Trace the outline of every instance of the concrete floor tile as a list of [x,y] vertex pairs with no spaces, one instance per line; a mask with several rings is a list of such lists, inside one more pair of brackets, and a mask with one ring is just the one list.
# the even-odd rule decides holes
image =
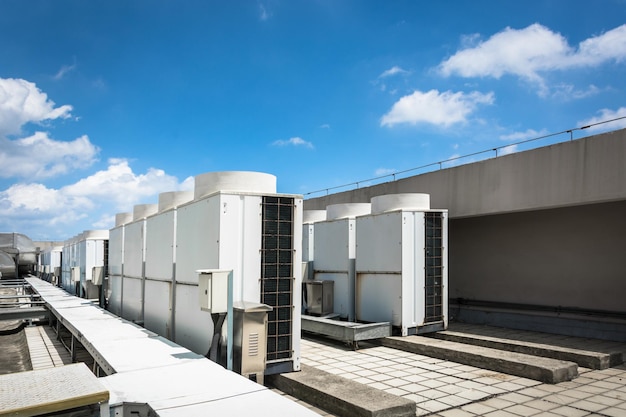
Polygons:
[[459,383],[464,381],[462,379],[451,376],[443,376],[445,377],[438,378],[438,380],[447,384],[454,384]]
[[399,370],[395,370],[391,372],[386,373],[389,375],[395,378],[401,378],[412,375],[408,372]]
[[606,393],[602,395],[595,395],[586,399],[590,401],[594,402],[608,406],[616,406],[620,404],[626,405],[626,395],[620,395],[616,393]]
[[601,404],[586,400],[580,400],[582,401],[577,401],[570,404],[569,405],[569,406],[591,412],[598,412],[603,409],[608,408],[608,406],[603,404]]
[[462,397],[450,395],[451,396],[447,396],[441,397],[437,400],[443,403],[447,404],[451,407],[453,407],[457,408],[464,405],[468,404],[472,402],[473,401]]
[[383,383],[379,382],[374,382],[376,383],[369,384],[370,387],[382,390],[384,390],[391,387]]
[[504,410],[497,410],[484,415],[486,416],[484,417],[519,417],[518,415],[508,412]]
[[590,413],[587,411],[581,410],[571,407],[565,406],[561,406],[563,407],[556,408],[552,410],[550,410],[550,413],[561,415],[567,417],[581,417],[586,416]]
[[439,415],[439,416],[444,417],[473,417],[477,415],[461,409],[454,409],[450,410],[442,411]]
[[502,382],[502,383],[491,385],[494,387],[500,388],[506,391],[516,391],[525,388],[521,385],[516,384],[509,382]]
[[395,388],[390,388],[383,390],[386,392],[393,395],[402,396],[408,394],[409,394],[409,392],[402,390],[404,389],[393,387]]
[[405,385],[406,385],[406,381],[403,380],[398,378],[390,378],[392,379],[386,380],[384,382],[385,384],[390,386],[393,387],[399,387]]
[[431,380],[426,380],[421,382],[420,384],[426,386],[430,388],[437,388],[446,385],[446,383],[438,380],[433,379]]
[[437,412],[448,409],[450,406],[446,404],[436,400],[428,400],[430,401],[423,402],[418,404],[417,407],[423,410],[426,410],[430,412]]
[[506,409],[504,410],[516,415],[524,417],[528,416],[532,416],[536,414],[538,414],[542,411],[520,404],[518,404],[513,406]]
[[465,398],[469,400],[475,401],[479,400],[486,399],[492,396],[492,394],[480,390],[468,389],[470,390],[465,390],[458,393],[455,395]]
[[515,403],[501,399],[496,397],[497,398],[492,398],[487,400],[483,402],[483,405],[490,407],[494,409],[499,410],[515,405]]
[[420,375],[418,375],[412,374],[414,375],[409,375],[402,378],[404,380],[415,383],[428,380],[428,379]]
[[524,403],[524,405],[525,405],[541,411],[548,411],[559,407],[559,405],[551,402],[539,399],[537,399]]
[[436,388],[441,391],[445,392],[451,395],[455,395],[463,391],[465,391],[466,390],[462,388],[454,385],[446,385]]
[[493,407],[488,406],[483,402],[477,402],[479,403],[474,403],[466,405],[461,407],[461,409],[472,413],[480,416],[484,415],[495,410]]
[[422,384],[411,383],[403,385],[402,385],[398,387],[410,393],[417,393],[429,390],[431,388],[421,385]]
[[602,413],[604,416],[615,417],[624,417],[626,414],[626,409],[623,408],[611,407],[603,410],[602,409]]
[[367,378],[377,382],[385,381],[391,379],[392,379],[392,377],[386,374],[382,374],[376,373],[369,376]]

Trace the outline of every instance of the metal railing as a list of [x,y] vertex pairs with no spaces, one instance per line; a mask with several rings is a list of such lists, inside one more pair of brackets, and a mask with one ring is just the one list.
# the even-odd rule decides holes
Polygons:
[[[315,194],[324,193],[327,195],[333,190],[346,189],[345,192],[354,189],[358,189],[362,184],[375,185],[371,183],[387,179],[391,181],[395,181],[405,174],[434,167],[438,167],[439,170],[443,169],[444,164],[450,164],[463,159],[494,152],[494,157],[498,157],[498,151],[515,146],[525,144],[560,135],[569,134],[569,141],[574,141],[573,131],[581,131],[595,126],[612,122],[619,120],[626,119],[626,116],[616,118],[603,121],[554,133],[547,134],[529,139],[507,144],[505,145],[455,157],[400,171],[349,183],[304,193],[304,197],[309,197]],[[565,139],[555,143],[565,142]],[[423,173],[434,171],[435,170],[428,170]]]

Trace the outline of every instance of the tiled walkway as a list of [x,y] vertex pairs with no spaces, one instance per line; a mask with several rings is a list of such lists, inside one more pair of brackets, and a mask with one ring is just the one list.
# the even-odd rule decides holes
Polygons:
[[560,417],[565,416],[626,416],[626,365],[599,371],[579,368],[580,376],[572,381],[554,385],[477,368],[384,347],[364,344],[357,352],[338,344],[317,339],[302,338],[302,362],[307,365],[416,401],[418,416],[428,415],[450,417],[479,416],[501,417],[514,416]]
[[70,355],[60,342],[56,340],[56,335],[50,326],[40,326],[26,327],[25,329],[33,370],[49,368],[72,363]]

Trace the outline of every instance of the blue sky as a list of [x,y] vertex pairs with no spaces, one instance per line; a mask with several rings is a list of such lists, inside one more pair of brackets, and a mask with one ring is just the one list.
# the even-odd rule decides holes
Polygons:
[[[267,172],[278,176],[278,192],[303,194],[391,173],[609,119],[626,116],[626,0],[480,1],[251,1],[41,1],[3,0],[0,5],[0,231],[24,233],[37,240],[64,240],[84,230],[112,228],[116,213],[131,211],[135,204],[157,203],[159,192],[193,189],[193,177],[204,172],[238,170]],[[576,137],[626,127],[624,119],[575,133]],[[525,146],[510,146],[499,154],[522,151]],[[532,146],[549,144],[552,138]]]

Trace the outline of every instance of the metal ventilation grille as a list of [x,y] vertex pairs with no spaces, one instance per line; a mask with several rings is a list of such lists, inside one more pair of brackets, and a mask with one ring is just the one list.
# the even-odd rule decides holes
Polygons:
[[443,252],[442,225],[442,212],[426,212],[425,217],[425,292],[426,296],[425,305],[425,323],[439,322],[443,320],[443,261],[442,256]]
[[272,311],[268,313],[267,355],[267,361],[292,358],[293,284],[293,223],[294,199],[286,197],[273,197],[265,196],[262,203],[262,216],[263,220],[262,233],[261,297],[261,302],[273,307]]

